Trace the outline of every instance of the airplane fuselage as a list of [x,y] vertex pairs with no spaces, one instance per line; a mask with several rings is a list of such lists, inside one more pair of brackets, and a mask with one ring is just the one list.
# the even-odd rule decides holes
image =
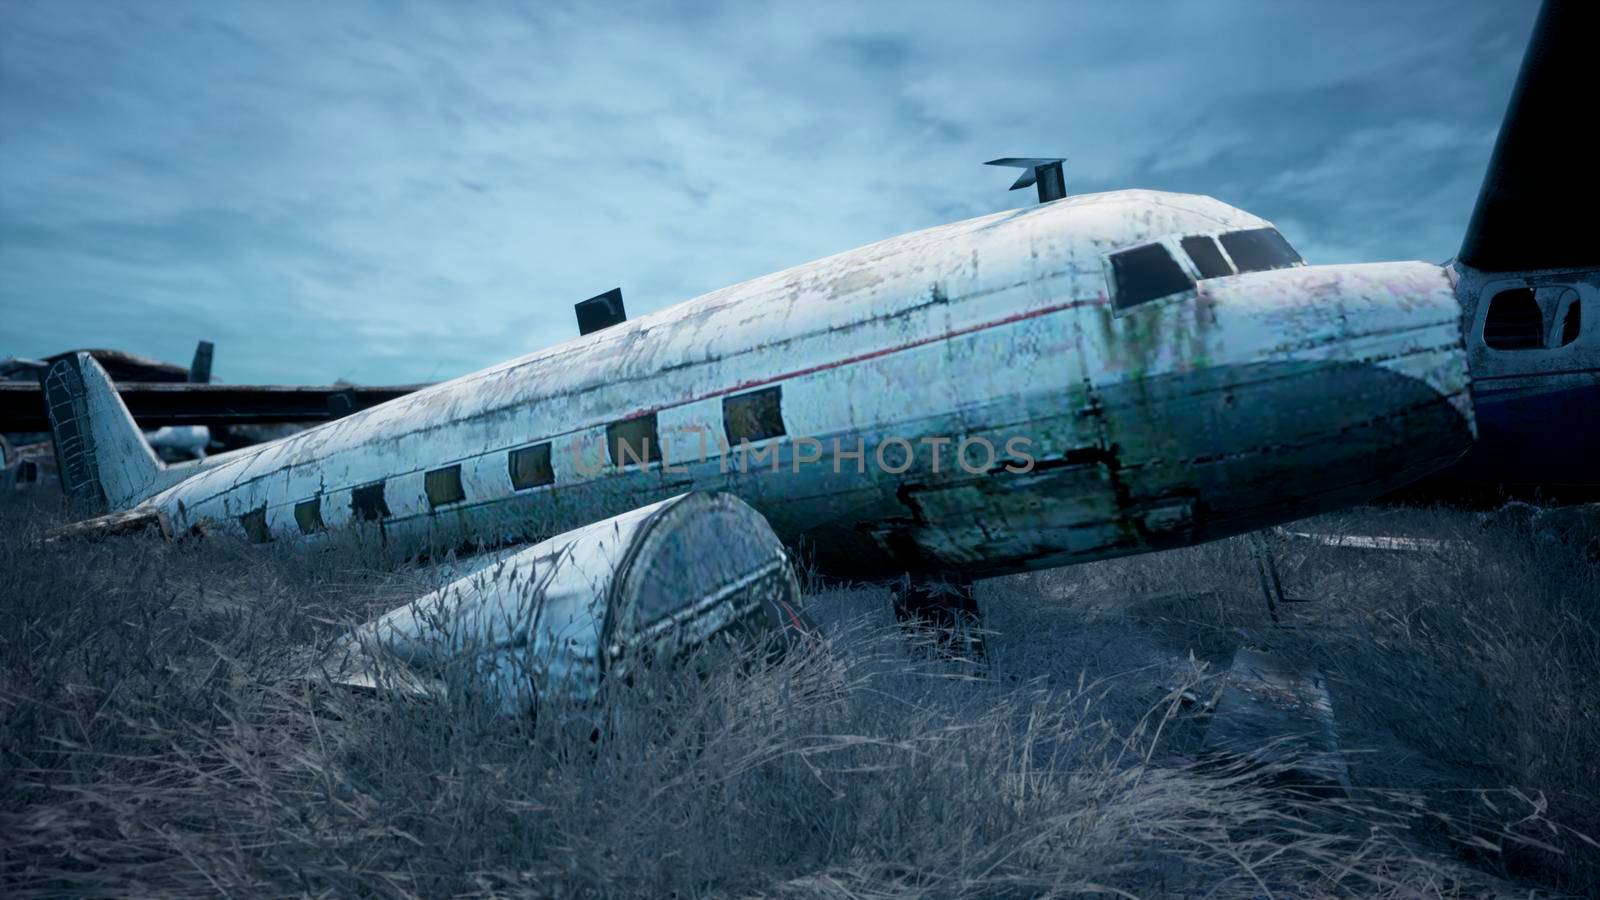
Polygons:
[[313,428],[206,469],[147,500],[183,529],[231,529],[257,539],[319,544],[352,527],[417,551],[547,536],[690,490],[729,490],[762,512],[779,534],[824,574],[863,579],[912,572],[1003,573],[1212,540],[1370,498],[1454,460],[1474,432],[1458,305],[1444,269],[1423,262],[1320,267],[1248,261],[1273,248],[1270,223],[1204,196],[1129,191],[1076,197],[920,231],[742,283]]

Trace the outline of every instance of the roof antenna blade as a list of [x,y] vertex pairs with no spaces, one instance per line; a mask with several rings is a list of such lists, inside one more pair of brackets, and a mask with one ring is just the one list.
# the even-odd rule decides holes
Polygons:
[[1040,204],[1064,198],[1066,194],[1062,164],[1066,158],[1000,158],[984,163],[988,165],[1022,168],[1023,172],[1011,186],[1010,191],[1036,185]]
[[623,322],[626,318],[621,289],[618,287],[574,305],[581,335],[586,335]]

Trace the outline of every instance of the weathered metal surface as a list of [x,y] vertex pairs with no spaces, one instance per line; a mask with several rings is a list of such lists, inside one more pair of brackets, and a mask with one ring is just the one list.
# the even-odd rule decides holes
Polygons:
[[100,468],[89,420],[87,391],[83,382],[83,371],[76,359],[59,361],[49,369],[40,386],[53,435],[53,444],[61,486],[68,499],[79,511],[104,512],[108,499],[100,480]]
[[76,509],[98,513],[122,511],[139,500],[184,480],[185,470],[168,468],[161,463],[117,395],[106,371],[86,352],[54,362],[41,381],[62,488]]
[[[1456,304],[1443,269],[1422,263],[1294,268],[1204,280],[1182,301],[1149,303],[1116,317],[1108,306],[1105,253],[1162,237],[1271,227],[1268,222],[1209,198],[1141,190],[1082,196],[913,233],[744,283],[386,403],[215,465],[151,499],[182,528],[205,522],[241,532],[259,509],[269,538],[317,544],[326,532],[301,533],[295,507],[316,500],[327,531],[361,525],[350,492],[382,481],[388,513],[379,524],[385,541],[416,548],[549,536],[689,490],[733,492],[767,515],[777,533],[825,573],[864,578],[922,571],[992,574],[1131,553],[1241,533],[1368,498],[1458,456],[1471,440],[1472,414]],[[725,450],[724,399],[778,387],[784,435]],[[613,466],[605,445],[608,428],[651,415],[660,450],[646,465]],[[510,451],[548,442],[553,479],[519,491],[509,478]],[[423,488],[427,471],[459,464],[464,500],[434,509]],[[1021,450],[1031,465],[1006,465]]]
[[335,677],[369,687],[393,683],[403,691],[436,678],[451,665],[467,665],[469,678],[479,678],[505,711],[526,710],[542,696],[584,701],[593,699],[605,677],[624,678],[639,664],[672,664],[724,633],[785,644],[807,630],[799,613],[799,588],[781,543],[761,515],[732,495],[697,493],[675,497],[578,529],[515,552],[492,554],[471,563],[471,570],[444,587],[359,628],[344,644],[350,655],[336,659]]

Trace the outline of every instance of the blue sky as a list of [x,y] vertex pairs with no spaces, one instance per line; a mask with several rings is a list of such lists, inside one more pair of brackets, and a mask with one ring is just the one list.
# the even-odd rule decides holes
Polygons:
[[1209,194],[1273,220],[1312,262],[1449,258],[1459,243],[1535,14],[1534,0],[1222,0],[1000,4],[919,2],[631,3],[100,2],[0,0],[0,355],[39,356],[79,346],[109,346],[186,363],[197,338],[217,342],[216,376],[229,382],[408,382],[452,377],[574,336],[572,303],[620,284],[631,315],[891,235],[1029,203],[1032,192],[1006,193],[1013,172],[979,165],[994,156],[1066,155],[1069,192],[1144,187]]

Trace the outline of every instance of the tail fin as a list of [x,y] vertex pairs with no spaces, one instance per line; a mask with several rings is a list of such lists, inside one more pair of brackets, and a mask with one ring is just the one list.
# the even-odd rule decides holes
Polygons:
[[1600,201],[1600,176],[1596,169],[1592,142],[1577,139],[1572,130],[1586,104],[1572,99],[1574,87],[1593,83],[1593,44],[1600,35],[1600,5],[1590,0],[1543,0],[1457,260],[1479,271],[1500,272],[1600,267],[1600,248],[1594,240],[1593,212]]
[[57,361],[44,375],[42,383],[62,485],[71,502],[87,511],[101,512],[121,510],[133,506],[171,484],[175,479],[169,477],[165,465],[155,456],[103,368],[87,353],[80,352]]
[[187,381],[191,383],[210,383],[214,351],[214,344],[209,341],[202,340],[197,343],[196,350],[188,372]]

